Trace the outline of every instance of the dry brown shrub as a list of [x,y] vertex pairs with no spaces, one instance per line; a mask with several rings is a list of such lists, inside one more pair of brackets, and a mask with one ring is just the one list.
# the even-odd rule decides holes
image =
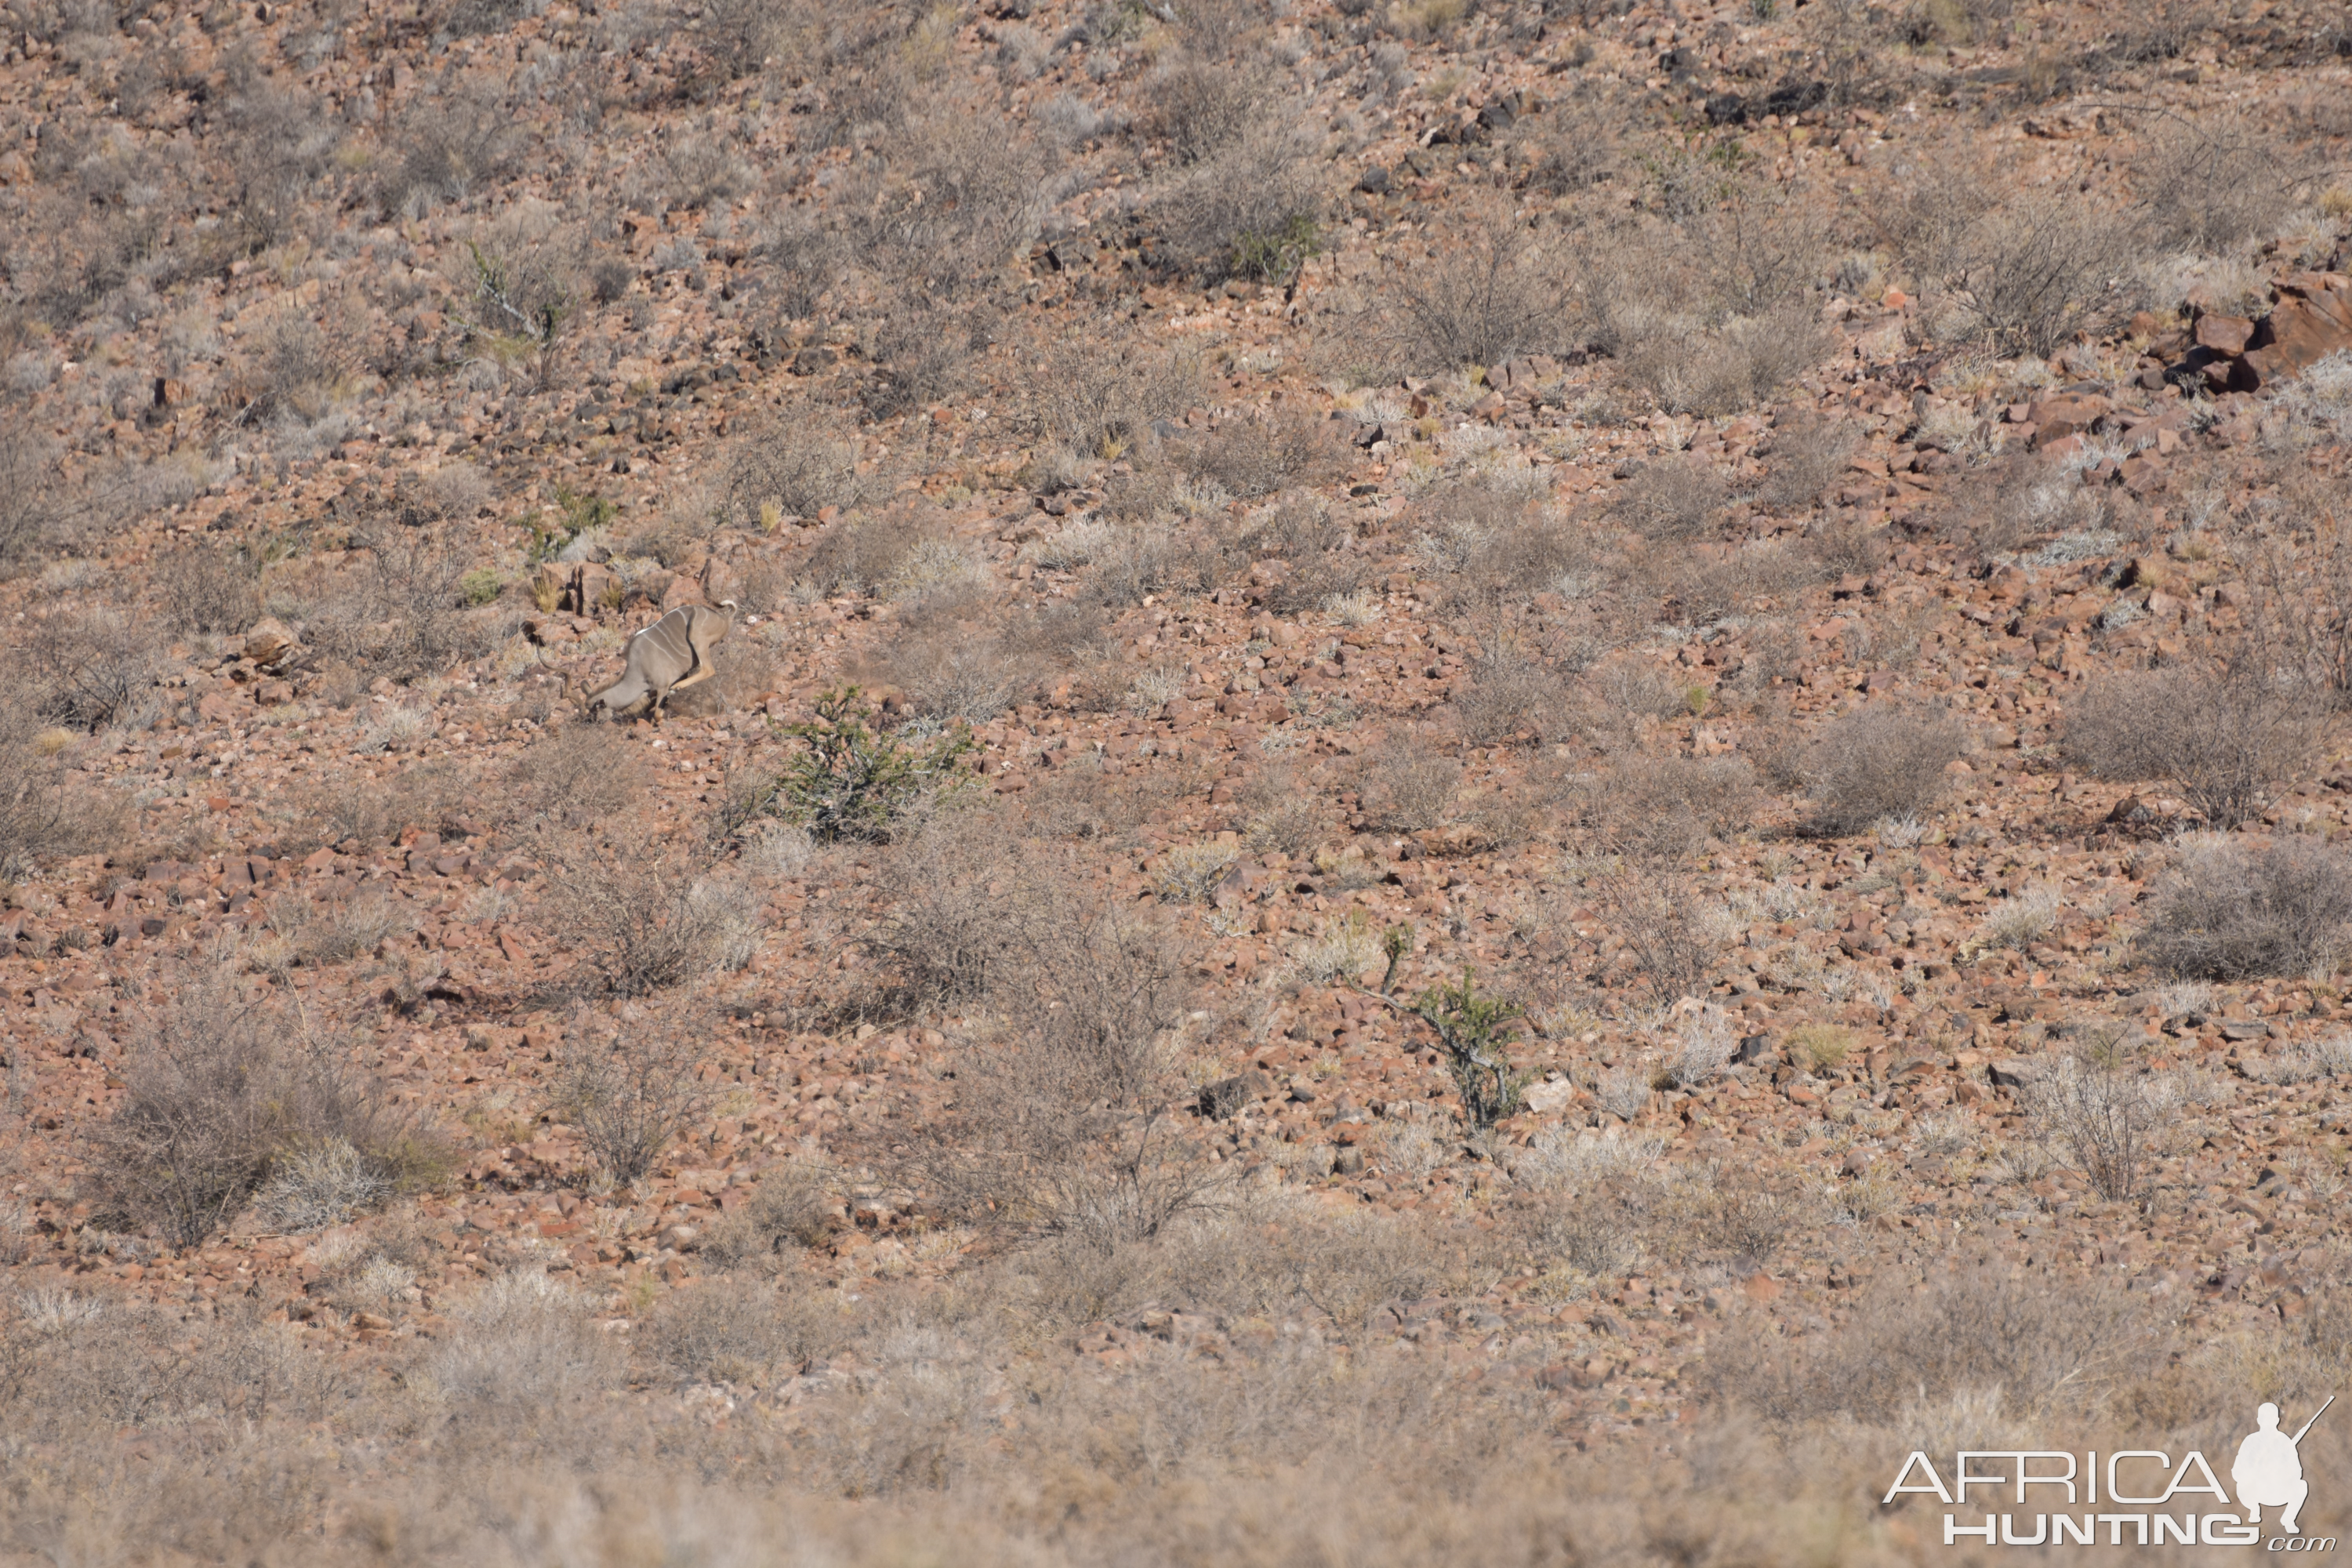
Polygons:
[[1525,169],[1528,189],[1556,197],[1577,195],[1609,178],[1615,172],[1625,120],[1622,111],[1592,94],[1552,103],[1540,114],[1523,117],[1515,123],[1507,140]]
[[0,885],[18,880],[43,857],[79,853],[119,840],[133,821],[129,802],[110,790],[76,786],[69,775],[68,758],[63,748],[53,748],[54,735],[44,738],[46,728],[25,700],[0,699]]
[[2229,843],[2192,847],[2158,884],[2136,946],[2143,957],[2168,974],[2220,981],[2299,974],[2334,963],[2343,952],[2352,916],[2352,871],[2340,851],[2302,837],[2284,837],[2261,846]]
[[1929,172],[1882,211],[1906,258],[1929,291],[1927,309],[1946,315],[1953,336],[1986,341],[1999,353],[2048,355],[2084,332],[2095,332],[2133,309],[2132,287],[2144,242],[2131,222],[2107,206],[2073,192],[2019,195],[2003,182],[1957,159],[1922,166]]
[[892,847],[877,874],[877,889],[886,912],[859,941],[889,974],[901,1006],[919,1011],[985,996],[1022,959],[1031,924],[1045,917],[1051,891],[1040,885],[1019,844],[990,813],[976,809],[950,811],[932,816]]
[[662,844],[642,826],[609,818],[577,835],[544,827],[534,836],[536,854],[548,868],[548,886],[539,910],[548,932],[582,954],[577,979],[622,996],[638,996],[681,984],[699,973],[740,965],[759,928],[757,900],[746,891],[711,877],[707,858]]
[[1063,1237],[1100,1252],[1158,1235],[1173,1220],[1202,1206],[1217,1184],[1215,1173],[1169,1110],[1184,1094],[1178,1052],[1192,994],[1181,940],[1071,889],[1023,931],[996,1000],[1005,1025],[999,1038],[969,1050],[959,1068],[957,1105],[909,1159],[921,1179],[958,1215],[1028,1235]]
[[1718,416],[1760,402],[1817,364],[1835,349],[1829,329],[1800,306],[1777,307],[1754,316],[1733,316],[1710,331],[1692,336],[1663,323],[1638,334],[1622,358],[1622,374],[1647,392],[1669,413]]
[[855,444],[833,436],[804,412],[782,416],[732,442],[726,456],[721,484],[723,504],[730,525],[745,530],[773,528],[787,519],[814,520],[825,506],[855,507],[861,494]]
[[497,607],[469,612],[460,584],[469,568],[469,558],[451,536],[436,531],[389,525],[357,534],[352,543],[366,555],[358,580],[334,599],[320,606],[307,625],[305,637],[325,657],[398,680],[441,673],[460,658],[477,657],[492,649],[511,625]]
[[1332,825],[1319,791],[1294,767],[1272,763],[1253,773],[1240,792],[1244,842],[1255,854],[1277,851],[1297,859],[1307,856],[1323,843]]
[[1130,339],[1116,338],[1087,343],[1066,339],[1043,347],[1037,355],[1042,369],[1025,386],[1025,421],[1045,444],[1074,458],[1104,460],[1147,451],[1155,444],[1154,423],[1181,417],[1196,399],[1201,369],[1195,357]]
[[1225,564],[1223,550],[1204,529],[1153,521],[1120,529],[1092,562],[1082,593],[1082,603],[1103,609],[1139,605],[1146,596],[1166,596],[1211,592],[1216,587]]
[[1157,240],[1149,252],[1159,268],[1212,281],[1265,268],[1296,237],[1313,234],[1321,219],[1324,197],[1313,130],[1291,107],[1277,100],[1261,104],[1259,115],[1243,133],[1203,160],[1177,172],[1143,207],[1142,219]]
[[1379,333],[1383,348],[1406,368],[1426,375],[1496,365],[1521,354],[1561,349],[1570,327],[1553,258],[1537,237],[1500,207],[1472,215],[1463,231],[1435,237],[1424,254],[1407,261],[1391,259],[1382,283],[1384,319]]
[[1811,831],[1834,837],[1856,833],[1883,819],[1919,815],[1930,809],[1945,792],[1948,766],[1962,754],[1967,740],[1960,722],[1948,715],[1883,701],[1868,703],[1832,721],[1794,760],[1794,773],[1811,804],[1807,819]]
[[1558,676],[1523,649],[1507,643],[1498,643],[1472,665],[1467,687],[1456,688],[1452,705],[1463,740],[1474,746],[1487,746],[1518,734],[1532,733],[1539,738],[1559,721],[1567,689]]
[[2131,170],[2153,240],[2166,248],[2215,255],[2273,232],[2294,207],[2310,163],[2282,144],[2276,134],[2245,116],[2194,121],[2166,115],[2151,126],[2146,151]]
[[1990,1265],[1937,1274],[1919,1291],[1892,1281],[1866,1292],[1843,1332],[1816,1339],[1800,1354],[1788,1343],[1752,1332],[1729,1333],[1708,1355],[1708,1381],[1721,1396],[1781,1426],[1841,1416],[1876,1426],[1895,1426],[1932,1407],[1995,1388],[2003,1391],[1999,1409],[2011,1419],[2035,1420],[2090,1413],[2159,1367],[2171,1342],[2151,1300],[2114,1285],[2037,1271],[2030,1274]]
[[1365,825],[1378,832],[1412,833],[1445,826],[1458,817],[1463,764],[1437,750],[1438,736],[1429,731],[1409,731],[1391,736],[1360,762],[1357,785]]
[[1711,535],[1730,499],[1729,488],[1714,466],[1696,456],[1681,455],[1656,459],[1642,467],[1617,495],[1614,510],[1630,527],[1652,541],[1685,542]]
[[269,909],[269,930],[285,943],[282,963],[306,963],[314,966],[343,963],[361,956],[376,953],[386,942],[416,930],[416,915],[404,901],[376,890],[324,901],[302,891],[274,898]]
[[1354,532],[1322,497],[1308,494],[1288,496],[1250,513],[1233,538],[1234,553],[1248,559],[1275,558],[1296,563],[1347,547]]
[[175,629],[184,632],[233,633],[244,631],[260,614],[260,595],[253,574],[246,561],[220,550],[190,544],[159,557],[152,566],[152,578],[163,600],[165,611]]
[[683,1381],[765,1386],[792,1374],[836,1342],[839,1315],[818,1292],[787,1274],[767,1281],[731,1277],[702,1281],[667,1295],[657,1310],[646,1333],[646,1350],[675,1375]]
[[458,200],[478,185],[505,177],[524,150],[526,141],[521,124],[503,102],[497,81],[481,77],[449,75],[429,90],[405,100],[401,113],[387,125],[384,141],[394,155],[379,163],[374,196],[387,214],[421,213],[439,203]]
[[825,530],[803,565],[804,579],[822,595],[878,595],[899,575],[918,546],[939,534],[902,507],[877,513],[853,512]]
[[135,1224],[150,1226],[174,1247],[194,1247],[232,1216],[285,1160],[335,1140],[356,1152],[388,1192],[429,1178],[445,1159],[430,1131],[396,1111],[341,1067],[334,1043],[310,1037],[284,1013],[238,994],[235,977],[220,973],[190,975],[184,994],[145,1021],[125,1069],[125,1093],[110,1116],[90,1131],[93,1182],[103,1203]]
[[569,826],[583,826],[625,811],[644,789],[646,779],[638,750],[614,727],[575,721],[557,726],[552,734],[525,749],[513,766],[510,789],[502,794],[511,817],[542,816]]
[[801,1163],[772,1166],[762,1175],[749,1202],[726,1212],[708,1231],[701,1241],[701,1254],[724,1268],[761,1270],[779,1266],[786,1246],[803,1247],[818,1246],[835,1230],[834,1203],[820,1172]]
[[0,566],[11,566],[28,556],[48,541],[68,511],[53,442],[36,422],[23,416],[14,396],[0,402]]
[[1276,615],[1289,616],[1319,607],[1328,600],[1360,589],[1372,564],[1352,549],[1354,532],[1318,496],[1293,494],[1250,515],[1229,546],[1230,553],[1242,560],[1276,560],[1286,567],[1279,579],[1265,587],[1259,602]]
[[1819,518],[1808,527],[1802,550],[1817,565],[1821,575],[1831,577],[1864,576],[1883,567],[1890,552],[1886,529],[1871,527],[1854,519]]
[[1752,769],[1743,759],[1656,756],[1636,752],[1622,758],[1608,774],[1577,786],[1570,797],[1580,822],[1610,850],[1672,859],[1686,854],[1708,838],[1728,838],[1754,822],[1761,799]]
[[1181,166],[1205,163],[1245,138],[1261,123],[1268,102],[1281,90],[1261,65],[1231,66],[1186,51],[1160,62],[1145,84],[1141,109],[1136,120],[1137,133],[1165,143],[1171,160]]
[[573,1127],[598,1166],[624,1184],[644,1175],[673,1141],[701,1121],[712,1100],[698,1079],[697,1070],[709,1053],[715,1023],[710,1012],[689,999],[674,999],[658,1005],[636,1004],[611,1021],[577,1015],[568,1031],[554,1101],[558,1112]]
[[894,139],[888,163],[853,163],[837,209],[853,215],[850,239],[858,259],[882,276],[934,299],[961,299],[983,287],[1015,252],[1034,237],[1039,222],[1060,193],[1053,147],[987,102],[932,89],[917,100],[922,109]]
[[1002,640],[990,630],[966,622],[952,622],[921,630],[891,645],[877,669],[883,679],[902,690],[916,713],[928,718],[982,725],[1003,712],[1023,688],[1043,672],[1009,657]]
[[1757,496],[1761,504],[1777,512],[1804,512],[1815,505],[1845,471],[1856,444],[1856,434],[1851,424],[1811,418],[1790,410],[1780,415],[1769,448],[1762,454],[1768,475]]
[[56,610],[31,624],[17,646],[21,665],[36,710],[47,720],[77,729],[96,730],[128,720],[148,698],[162,657],[151,629],[137,617],[107,608]]
[[477,1418],[493,1430],[504,1425],[500,1446],[526,1448],[541,1424],[575,1419],[574,1411],[614,1383],[625,1365],[621,1349],[595,1321],[594,1303],[553,1275],[519,1268],[498,1277],[450,1310],[451,1332],[436,1341],[423,1367],[460,1422]]
[[[1592,668],[1586,684],[1603,706],[1623,720],[1663,719],[1690,712],[1691,687],[1672,670],[1663,669],[1648,658],[1627,651],[1604,658]],[[1628,740],[1622,723],[1611,724],[1605,717],[1596,725],[1589,715],[1587,725],[1619,731],[1609,739]]]
[[436,761],[396,769],[380,780],[354,779],[336,787],[294,795],[277,817],[278,847],[290,855],[355,840],[362,846],[389,845],[412,826],[459,839],[480,830],[472,812],[493,808],[484,798],[478,776],[445,762]]
[[1195,479],[1209,480],[1234,498],[1250,500],[1290,488],[1310,488],[1327,481],[1343,469],[1347,454],[1334,425],[1306,408],[1286,405],[1262,417],[1227,418],[1212,433],[1188,443],[1178,458]]
[[1458,606],[1476,609],[1484,618],[1547,593],[1575,595],[1589,593],[1615,568],[1603,559],[1589,531],[1538,500],[1508,489],[1473,484],[1449,488],[1432,499],[1422,514],[1427,530],[1418,542],[1423,558],[1447,579]]
[[875,419],[887,418],[949,400],[965,382],[967,364],[992,340],[994,326],[988,313],[981,310],[950,311],[925,300],[905,301],[869,334],[866,355],[877,369],[863,384],[861,395],[868,415]]
[[2256,650],[2248,662],[2289,672],[2337,710],[2352,703],[2352,528],[2323,494],[2293,497],[2311,510],[2313,532],[2308,540],[2263,540],[2250,551],[2246,574],[2263,596],[2249,618],[2248,637]]
[[1834,335],[1819,320],[1806,294],[1819,270],[1823,237],[1804,196],[1748,185],[1705,160],[1679,153],[1653,154],[1653,203],[1672,220],[1628,219],[1587,232],[1576,247],[1575,304],[1583,334],[1616,359],[1621,375],[1675,414],[1719,415],[1758,401],[1835,351]]
[[2230,830],[2259,816],[2277,792],[2312,762],[2322,732],[2323,710],[2308,696],[2280,687],[2259,674],[2211,668],[2167,669],[2112,675],[2088,687],[2068,714],[2065,744],[2069,755],[2102,778],[2168,781],[2212,827]]
[[1670,1005],[1687,997],[1703,997],[1721,945],[1719,934],[1707,919],[1696,882],[1676,858],[1680,844],[1633,838],[1586,874],[1586,886],[1606,913],[1608,927],[1623,941],[1632,967],[1660,1005]]

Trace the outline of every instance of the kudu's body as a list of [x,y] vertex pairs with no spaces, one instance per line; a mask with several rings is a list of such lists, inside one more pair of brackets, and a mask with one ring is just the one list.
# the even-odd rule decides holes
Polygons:
[[[587,717],[631,718],[645,710],[657,725],[667,696],[709,679],[715,672],[710,651],[731,629],[731,616],[700,605],[675,609],[632,637],[626,647],[625,671],[616,680],[586,695],[583,707]],[[726,612],[736,608],[732,600],[721,602]]]

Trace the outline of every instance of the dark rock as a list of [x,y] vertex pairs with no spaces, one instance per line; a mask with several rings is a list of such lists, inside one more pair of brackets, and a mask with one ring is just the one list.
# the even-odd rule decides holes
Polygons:
[[1745,124],[1749,117],[1748,104],[1744,98],[1735,93],[1726,93],[1708,99],[1705,105],[1705,113],[1710,125]]
[[1365,170],[1357,182],[1356,189],[1363,194],[1378,195],[1386,194],[1391,187],[1391,174],[1386,167],[1376,165]]

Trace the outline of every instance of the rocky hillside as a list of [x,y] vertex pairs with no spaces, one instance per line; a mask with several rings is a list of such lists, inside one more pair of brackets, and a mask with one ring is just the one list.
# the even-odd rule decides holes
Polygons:
[[[2346,1231],[2352,755],[2352,27],[2329,5],[1433,0],[865,5],[443,0],[183,7],[9,0],[1,34],[0,626],[21,677],[1,704],[0,1561],[547,1561],[772,1552],[829,1561],[1880,1562],[1942,1552],[1930,1509],[1878,1502],[1910,1449],[2199,1447],[2220,1468],[2263,1398],[2297,1426],[2352,1367]],[[585,711],[664,612],[727,605],[731,626],[661,718]],[[2343,1528],[2352,1439],[2323,1422],[2304,1445],[2312,1534]]]

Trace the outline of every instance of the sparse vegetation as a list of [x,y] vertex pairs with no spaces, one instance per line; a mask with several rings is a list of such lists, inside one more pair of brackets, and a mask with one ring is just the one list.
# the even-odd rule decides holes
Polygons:
[[708,1110],[710,1100],[695,1075],[706,1048],[697,1031],[708,1023],[686,1003],[675,1003],[625,1017],[610,1034],[581,1026],[569,1042],[556,1094],[557,1110],[576,1128],[588,1152],[614,1180],[625,1184],[642,1177],[670,1142],[691,1129]]
[[901,818],[923,802],[954,786],[961,773],[957,763],[975,748],[968,731],[958,730],[914,743],[878,727],[879,714],[856,687],[845,687],[820,697],[813,721],[786,726],[782,733],[801,743],[802,751],[780,772],[730,806],[730,818],[742,823],[768,814],[804,826],[820,844],[840,840],[887,842]]
[[2091,1041],[2056,1059],[2031,1086],[2030,1105],[2040,1134],[2055,1144],[2104,1199],[2126,1200],[2139,1194],[2148,1163],[2158,1151],[2173,1105],[2168,1084],[2150,1073],[2111,1041]]
[[2191,845],[2158,885],[2138,939],[2138,950],[2148,962],[2168,974],[2191,979],[2236,980],[2263,975],[2291,975],[2333,965],[2342,953],[2352,914],[2352,876],[2339,853],[2322,844],[2292,837],[2256,846],[2224,842]]
[[151,1226],[174,1247],[194,1247],[228,1221],[258,1191],[278,1216],[317,1220],[323,1208],[348,1210],[434,1174],[441,1156],[431,1133],[393,1110],[343,1068],[325,1042],[307,1038],[279,1011],[238,998],[231,977],[192,975],[192,995],[157,1011],[129,1058],[124,1099],[95,1131],[94,1178],[104,1203],[129,1223]]
[[1890,703],[1870,703],[1832,722],[1797,759],[1794,772],[1811,804],[1810,821],[1815,832],[1832,835],[1852,834],[1886,818],[1922,815],[1931,809],[1946,791],[1947,769],[1963,751],[1964,732],[1959,723],[1941,714],[1907,710]]
[[2233,829],[2259,816],[2276,791],[2305,765],[2319,737],[2319,711],[2306,696],[2248,671],[2168,670],[2115,675],[2090,690],[2074,705],[2067,728],[2067,748],[2084,766],[2107,778],[2168,782],[2212,828]]
[[[2352,552],[2341,489],[2352,403],[2343,27],[2325,7],[2014,7],[2005,0],[1753,0],[1709,14],[1654,0],[1190,0],[156,5],[15,0],[2,43],[15,127],[0,172],[0,622],[16,674],[0,721],[0,1561],[187,1563],[605,1561],[800,1561],[1700,1564],[1935,1561],[1933,1498],[1882,1499],[1903,1454],[2217,1449],[2216,1415],[2273,1399],[2297,1423],[2352,1371],[2339,1249],[2351,796],[2336,731],[2352,684]],[[665,609],[726,603],[731,629],[659,725],[583,724],[579,703]],[[2344,1533],[2335,1417],[2312,1429],[2306,1541]]]

